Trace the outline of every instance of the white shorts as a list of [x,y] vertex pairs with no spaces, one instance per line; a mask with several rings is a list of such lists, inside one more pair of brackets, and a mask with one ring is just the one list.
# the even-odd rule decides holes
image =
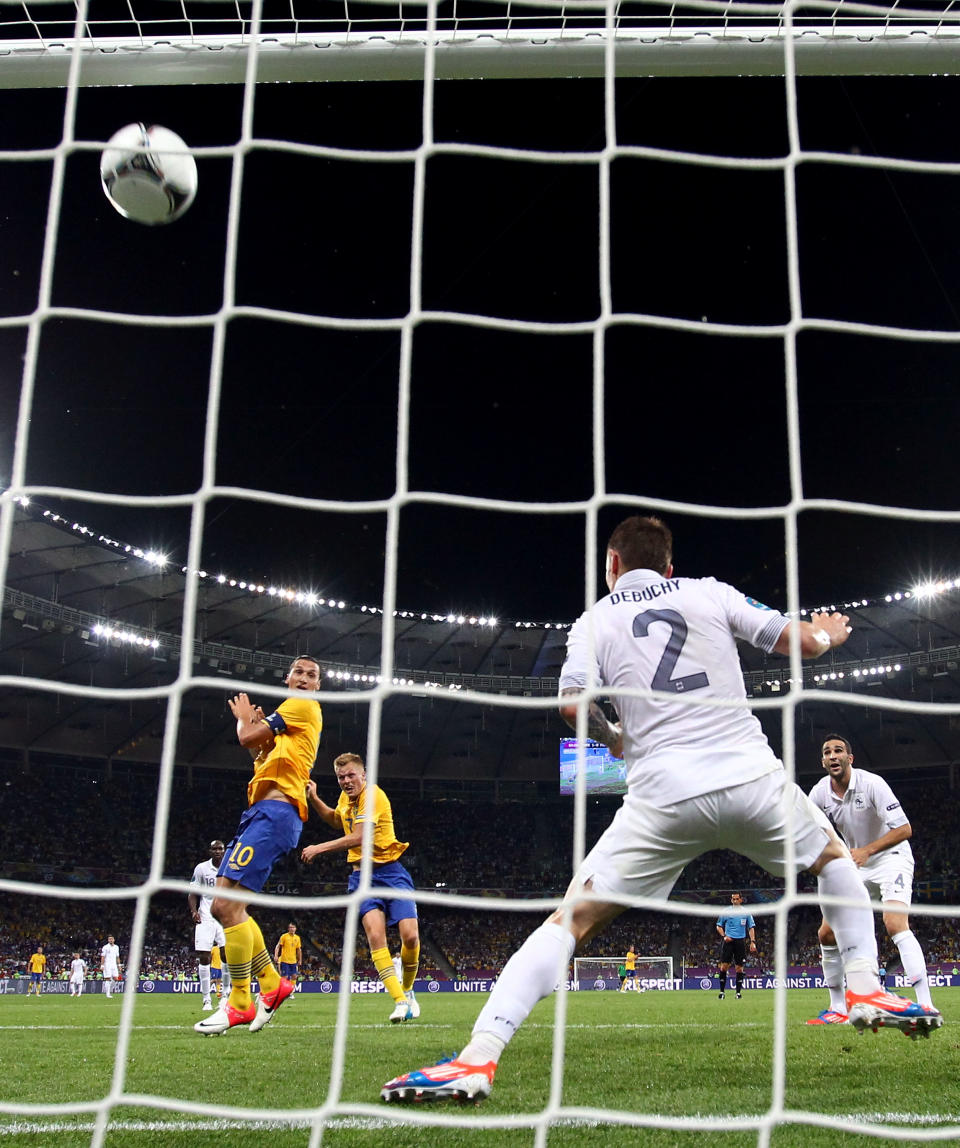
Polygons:
[[214,946],[222,947],[226,944],[222,926],[213,918],[208,921],[202,921],[195,926],[195,950],[199,952],[211,952]]
[[117,964],[108,964],[103,967],[102,972],[103,979],[119,979],[119,970]]
[[858,872],[872,900],[883,903],[898,902],[910,906],[912,899],[912,889],[915,865],[913,858],[888,850],[871,858],[869,864],[860,868]]
[[81,975],[71,975],[69,981],[70,984],[79,984],[83,983],[84,977]]
[[581,881],[591,880],[594,892],[616,901],[620,895],[667,898],[684,867],[704,852],[725,847],[747,857],[773,875],[785,875],[785,844],[788,832],[793,836],[795,868],[800,872],[814,863],[834,834],[824,814],[779,769],[752,781],[659,808],[628,793],[612,822],[585,859],[578,873]]

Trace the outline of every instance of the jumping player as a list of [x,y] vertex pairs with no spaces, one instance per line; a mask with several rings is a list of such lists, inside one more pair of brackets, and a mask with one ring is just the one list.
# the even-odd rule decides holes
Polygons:
[[[229,1001],[194,1025],[195,1031],[205,1035],[217,1035],[239,1025],[249,1025],[251,1033],[263,1028],[296,987],[290,981],[280,977],[266,948],[261,929],[247,911],[246,902],[219,895],[219,891],[261,891],[278,859],[297,845],[308,813],[305,790],[317,753],[322,724],[321,708],[310,695],[320,687],[320,665],[309,655],[298,655],[291,665],[284,683],[297,695],[284,700],[273,714],[266,716],[241,692],[228,703],[236,720],[238,741],[254,756],[254,774],[247,788],[248,806],[219,866],[211,912],[224,929],[226,960],[232,983]],[[251,996],[251,978],[259,979],[260,991],[256,1004]]]

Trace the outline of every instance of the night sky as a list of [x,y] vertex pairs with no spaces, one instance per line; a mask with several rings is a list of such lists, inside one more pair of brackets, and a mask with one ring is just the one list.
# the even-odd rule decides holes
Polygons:
[[[621,516],[656,499],[734,507],[780,506],[789,499],[784,337],[767,329],[790,319],[782,170],[734,170],[623,155],[610,164],[612,322],[604,338],[606,490],[615,500],[599,513],[602,538]],[[485,329],[454,317],[480,315],[554,324],[588,324],[600,315],[599,166],[438,153],[427,162],[421,308],[451,316],[418,324],[412,342],[408,489],[548,504],[586,499],[593,495],[593,332]],[[245,160],[234,304],[376,323],[343,329],[240,315],[227,323],[218,436],[217,483],[291,495],[362,503],[394,494],[401,337],[397,321],[409,311],[414,163],[293,154],[259,146]],[[190,493],[200,485],[213,325],[184,325],[186,316],[213,318],[222,306],[231,158],[199,156],[200,191],[188,214],[168,228],[143,228],[116,215],[100,190],[97,148],[68,157],[52,287],[52,305],[173,317],[165,328],[52,316],[42,326],[26,482],[149,496]],[[797,337],[802,472],[805,496],[955,511],[958,345],[808,329]],[[797,171],[802,303],[805,317],[958,333],[960,329],[960,175],[801,163]],[[398,606],[493,613],[500,617],[570,620],[584,607],[584,516],[550,515],[413,504],[401,512]],[[310,586],[355,602],[381,599],[386,514],[286,508],[221,496],[207,506],[203,564],[242,576]],[[27,318],[37,305],[51,160],[11,161],[2,151],[55,147],[63,129],[62,91],[0,92],[0,443],[0,483],[9,480]],[[799,105],[803,149],[960,163],[960,78],[801,79]],[[617,82],[619,144],[772,159],[788,150],[782,79],[640,79]],[[809,510],[800,515],[802,604],[888,592],[928,574],[957,575],[956,523],[911,522]],[[436,141],[581,152],[604,146],[602,82],[448,81],[436,85]],[[415,149],[421,140],[422,87],[415,83],[263,85],[256,95],[255,136],[348,149]],[[197,148],[232,146],[241,134],[242,88],[81,89],[75,137],[102,142],[130,120],[164,124]],[[715,575],[776,606],[787,604],[783,526],[779,520],[722,520],[672,510],[678,573]],[[115,508],[74,501],[65,512],[124,539],[186,561],[187,511],[176,508]],[[651,314],[701,324],[701,330],[661,330],[625,317]],[[754,333],[710,333],[719,323],[760,327]]]

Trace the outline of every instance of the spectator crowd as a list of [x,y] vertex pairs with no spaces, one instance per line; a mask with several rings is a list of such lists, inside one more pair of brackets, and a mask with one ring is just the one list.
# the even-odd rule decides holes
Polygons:
[[[24,883],[23,891],[0,893],[0,976],[22,975],[27,959],[39,943],[48,957],[48,976],[60,976],[78,950],[95,972],[107,933],[115,935],[126,962],[138,892],[151,873],[155,849],[154,826],[158,775],[142,767],[110,772],[100,763],[0,761],[0,811],[8,843],[0,863],[0,876]],[[495,973],[544,915],[543,909],[503,908],[502,899],[561,895],[573,865],[573,803],[568,797],[540,803],[413,799],[404,794],[392,795],[398,836],[412,844],[403,858],[418,888],[436,894],[458,892],[484,898],[482,909],[421,902],[422,976],[469,979]],[[752,904],[770,902],[771,915],[757,912],[758,965],[774,967],[774,909],[783,885],[732,852],[705,854],[684,871],[674,893],[676,911],[624,913],[583,955],[624,954],[630,946],[643,955],[673,955],[675,968],[713,966],[718,956],[714,917],[683,912],[686,904],[713,905],[718,915],[736,889]],[[960,880],[957,873],[960,794],[940,782],[914,786],[898,780],[897,789],[913,825],[917,872],[911,923],[930,963],[960,961],[960,929],[956,918],[924,915],[924,904],[960,904]],[[213,838],[229,839],[243,806],[244,775],[198,770],[192,775],[175,774],[169,822],[161,840],[163,880],[187,881]],[[161,887],[151,895],[140,974],[153,979],[195,976],[193,930],[185,891]],[[319,980],[339,978],[345,911],[314,904],[309,909],[258,908],[258,918],[270,948],[292,919],[304,940],[302,976]],[[276,867],[267,891],[290,897],[320,898],[345,892],[346,868],[341,855],[320,868],[305,869],[294,852]],[[788,964],[818,964],[817,911],[797,906],[788,917]],[[617,799],[607,798],[589,803],[585,845],[588,849],[608,822]],[[358,934],[355,975],[375,978],[362,934]],[[324,839],[328,831],[315,819],[304,828],[303,844]],[[326,799],[337,796],[332,777]],[[814,888],[801,877],[801,891]]]

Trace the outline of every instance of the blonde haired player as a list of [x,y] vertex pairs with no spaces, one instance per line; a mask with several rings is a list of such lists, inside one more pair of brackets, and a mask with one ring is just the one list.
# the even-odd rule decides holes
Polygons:
[[[335,759],[334,768],[341,791],[336,809],[331,807],[318,798],[315,782],[308,785],[308,801],[329,827],[342,832],[344,836],[303,848],[301,859],[308,864],[321,854],[345,850],[352,869],[348,882],[348,892],[353,892],[359,885],[364,822],[373,819],[373,884],[408,892],[410,896],[395,899],[376,897],[376,887],[360,907],[360,916],[378,976],[393,999],[394,1007],[389,1018],[391,1023],[403,1022],[420,1016],[420,1007],[415,996],[414,985],[419,966],[420,943],[413,882],[409,873],[399,860],[409,845],[396,839],[391,804],[380,786],[367,787],[364,760],[355,753],[343,753]],[[386,928],[395,923],[401,940],[402,985],[396,974],[387,943]]]

